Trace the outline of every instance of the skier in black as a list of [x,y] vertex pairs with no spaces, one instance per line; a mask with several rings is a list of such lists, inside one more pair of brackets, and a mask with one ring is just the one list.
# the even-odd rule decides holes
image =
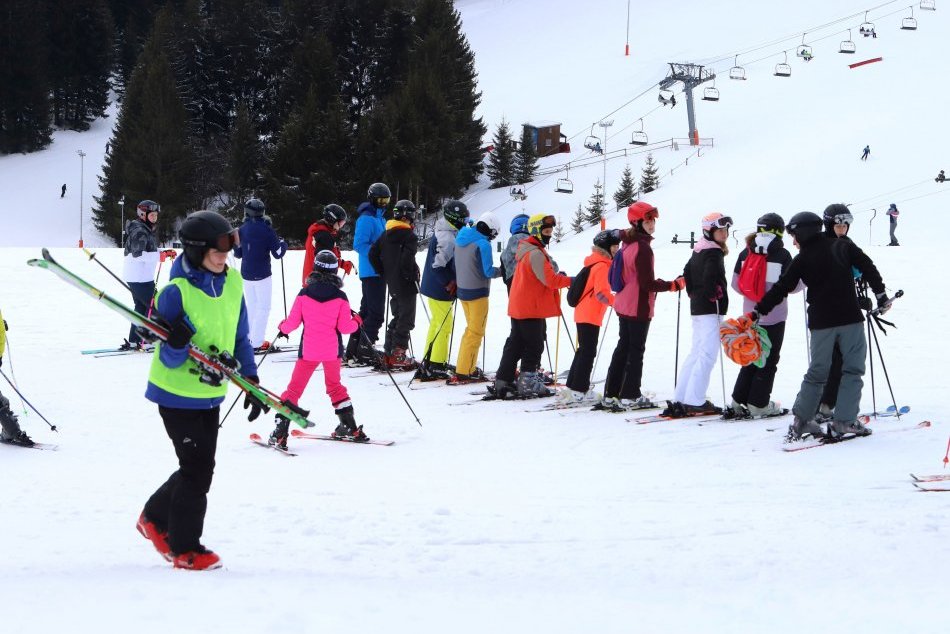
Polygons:
[[388,288],[392,318],[387,327],[384,345],[384,362],[388,368],[402,370],[415,369],[416,361],[407,354],[410,335],[415,325],[416,302],[419,288],[420,270],[414,258],[418,249],[418,240],[413,229],[415,218],[415,205],[409,200],[400,200],[395,205],[391,219],[386,224],[386,231],[374,244],[369,252],[369,261],[376,272],[382,275]]
[[67,188],[67,185],[65,184],[63,184],[61,190],[61,198],[64,198]]
[[[9,400],[0,393],[0,442],[29,447],[34,445],[34,441],[20,428],[17,417],[13,412],[10,406]],[[0,366],[2,366],[2,358],[5,351],[7,324],[0,314]]]
[[[807,286],[808,324],[810,332],[811,361],[792,409],[795,418],[789,429],[788,440],[797,440],[806,435],[840,437],[845,434],[867,435],[872,432],[858,420],[867,346],[863,325],[864,320],[854,288],[853,266],[859,270],[875,294],[878,305],[884,307],[889,302],[880,274],[869,257],[851,241],[831,238],[822,232],[823,222],[821,217],[811,212],[799,212],[787,224],[787,230],[801,250],[785,273],[747,315],[755,321],[770,312],[802,281]],[[835,344],[842,352],[842,378],[833,419],[825,430],[815,420],[823,388],[828,376]]]
[[[239,243],[238,234],[223,216],[211,211],[199,211],[188,216],[180,226],[179,237],[184,249],[184,257],[176,259],[172,267],[169,282],[158,295],[155,312],[169,327],[168,339],[159,343],[153,358],[145,397],[156,404],[178,458],[179,468],[149,498],[137,523],[137,528],[175,568],[202,570],[220,567],[220,557],[200,543],[215,462],[220,405],[227,393],[227,383],[215,384],[202,381],[188,355],[190,342],[205,351],[217,350],[230,353],[239,364],[240,374],[257,384],[257,369],[250,341],[247,311],[244,303],[242,278],[238,271],[227,266],[228,253]],[[254,420],[261,412],[260,403],[246,396],[245,408],[251,407],[249,420]]]

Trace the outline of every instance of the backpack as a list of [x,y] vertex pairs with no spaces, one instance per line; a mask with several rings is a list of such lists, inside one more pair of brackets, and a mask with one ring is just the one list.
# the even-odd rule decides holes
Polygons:
[[580,272],[573,278],[566,296],[567,305],[573,308],[577,306],[585,294],[586,289],[589,279],[592,265],[582,267]]
[[767,272],[767,255],[756,253],[750,250],[740,269],[738,280],[738,287],[741,294],[752,301],[757,302],[764,297]]
[[608,272],[608,280],[610,288],[613,292],[618,293],[623,290],[625,283],[623,276],[623,247],[613,256]]

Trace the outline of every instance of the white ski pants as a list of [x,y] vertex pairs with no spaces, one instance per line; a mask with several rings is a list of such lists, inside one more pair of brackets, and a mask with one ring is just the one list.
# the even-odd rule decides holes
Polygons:
[[249,323],[249,338],[254,348],[260,347],[263,343],[271,307],[272,289],[272,276],[259,280],[244,280],[244,293]]
[[674,400],[687,405],[701,406],[706,400],[706,393],[715,364],[720,343],[719,330],[721,316],[715,314],[692,316],[692,340],[690,352],[683,364],[674,393]]

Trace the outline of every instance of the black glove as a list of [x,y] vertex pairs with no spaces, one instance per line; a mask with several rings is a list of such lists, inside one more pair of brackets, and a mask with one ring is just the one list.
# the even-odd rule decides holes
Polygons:
[[884,291],[875,295],[877,302],[878,308],[883,308],[888,304],[889,300],[888,296]]
[[170,347],[178,349],[186,347],[195,332],[194,328],[189,323],[183,314],[178,320],[171,325],[166,338],[166,342]]
[[859,308],[865,311],[871,311],[873,307],[871,299],[868,296],[858,297]]
[[3,322],[5,331],[9,331],[10,330],[8,324],[4,318]]
[[[243,407],[245,409],[250,409],[248,416],[248,421],[254,421],[266,407],[257,397],[253,396],[251,392],[246,392]],[[255,376],[248,376],[244,378],[255,385],[259,385],[259,379]]]
[[283,332],[279,330],[277,335],[274,337],[275,341],[281,339],[281,338],[286,339],[289,341],[289,334]]
[[759,312],[753,309],[744,315],[755,324],[757,324],[761,317]]

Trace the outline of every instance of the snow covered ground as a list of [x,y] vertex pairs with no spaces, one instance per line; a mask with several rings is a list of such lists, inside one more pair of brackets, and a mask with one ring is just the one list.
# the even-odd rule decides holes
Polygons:
[[[79,147],[103,146],[109,134],[59,135],[48,153],[0,158],[0,252],[1,308],[12,329],[3,370],[60,431],[54,434],[2,384],[30,435],[60,447],[48,453],[0,446],[0,584],[4,632],[96,631],[361,632],[801,632],[892,632],[931,629],[945,618],[948,510],[945,497],[916,493],[906,474],[940,472],[948,435],[944,376],[950,345],[941,332],[950,315],[939,274],[945,267],[940,227],[947,197],[932,179],[945,155],[939,138],[946,93],[924,79],[946,58],[946,21],[941,12],[921,15],[917,33],[898,31],[900,13],[876,21],[881,38],[859,41],[856,59],[835,53],[839,36],[815,45],[815,61],[792,60],[793,78],[772,78],[774,59],[748,66],[749,82],[718,82],[723,101],[697,104],[701,133],[716,138],[716,146],[675,174],[647,198],[662,210],[656,244],[658,275],[673,277],[688,259],[688,249],[668,242],[695,229],[700,214],[718,208],[737,218],[738,238],[767,210],[789,215],[840,201],[856,203],[853,236],[878,264],[891,291],[906,291],[889,316],[899,327],[878,338],[898,403],[912,405],[910,416],[874,421],[875,435],[851,443],[792,454],[781,452],[784,420],[735,423],[683,421],[636,426],[621,416],[585,412],[531,413],[541,402],[453,404],[478,399],[464,387],[404,391],[423,424],[417,424],[385,375],[343,374],[369,435],[397,441],[391,448],[292,440],[298,458],[288,458],[248,443],[249,432],[269,433],[270,416],[248,424],[239,405],[222,428],[203,541],[223,557],[224,569],[204,574],[173,571],[133,529],[144,500],[176,466],[155,407],[143,399],[148,356],[95,358],[78,351],[118,344],[128,330],[124,321],[47,273],[24,266],[45,244],[61,262],[110,294],[127,301],[125,290],[75,248],[79,199],[61,211],[58,191]],[[861,9],[844,2],[802,2],[779,11],[752,2],[642,7],[630,58],[622,58],[625,3],[543,3],[560,36],[522,44],[518,25],[537,18],[539,2],[470,0],[458,3],[477,56],[488,122],[563,118],[568,134],[583,129],[663,76],[664,61],[713,58],[720,52],[753,46]],[[645,357],[645,386],[663,397],[672,393],[677,331],[676,296],[660,295]],[[774,396],[790,405],[807,364],[802,299],[795,295]],[[567,220],[603,171],[599,167],[572,171],[576,195],[554,194],[552,179],[529,190],[526,211],[556,210]],[[495,369],[508,326],[504,288],[494,287],[485,366]],[[593,236],[589,232],[554,245],[551,253],[567,271],[577,271]],[[684,136],[685,114],[681,106],[644,119],[652,137]],[[494,207],[505,220],[521,209],[503,192],[474,189],[469,200],[476,213]],[[302,403],[325,432],[334,424],[318,373]],[[274,355],[260,367],[263,384],[282,390],[294,365]],[[890,201],[901,206],[900,248],[885,248],[887,226],[881,215]],[[570,366],[568,337],[550,320],[550,342],[558,371]],[[302,262],[294,251],[285,261],[288,303]],[[890,402],[878,355],[874,356],[878,408]],[[538,73],[512,73],[504,59],[537,59]],[[686,148],[655,155],[666,170],[685,159]],[[278,271],[270,334],[284,313]],[[98,258],[118,272],[119,249],[98,248]],[[684,301],[679,361],[686,357],[690,328]],[[413,341],[420,351],[427,322],[420,306]],[[849,71],[865,54],[885,56],[884,63]],[[708,395],[721,402],[723,390],[717,365]],[[538,91],[545,77],[563,82],[555,95]],[[728,393],[738,370],[728,361],[723,370]],[[615,318],[607,330],[606,358],[616,337]],[[360,286],[348,279],[345,290],[357,304]],[[873,407],[868,375],[862,409]],[[601,24],[617,32],[611,39],[597,36]],[[624,162],[607,163],[615,182]],[[637,113],[656,106],[655,89]],[[927,419],[931,428],[900,432]],[[868,142],[872,160],[857,160]]]

